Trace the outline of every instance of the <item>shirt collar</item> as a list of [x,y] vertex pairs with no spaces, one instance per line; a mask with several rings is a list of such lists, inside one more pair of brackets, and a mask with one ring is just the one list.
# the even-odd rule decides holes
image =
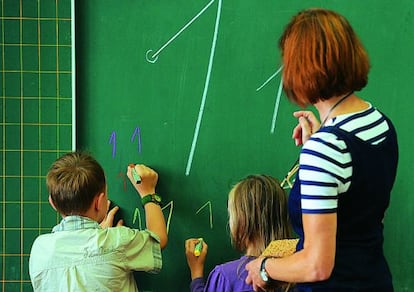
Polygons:
[[52,232],[65,231],[69,231],[83,229],[98,229],[102,227],[95,221],[87,217],[77,216],[79,215],[75,215],[73,216],[67,216],[61,220],[61,222],[52,229]]

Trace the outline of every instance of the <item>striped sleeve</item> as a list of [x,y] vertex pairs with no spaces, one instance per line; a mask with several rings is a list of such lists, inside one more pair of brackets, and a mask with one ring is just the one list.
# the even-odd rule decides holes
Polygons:
[[336,212],[338,204],[338,194],[346,191],[349,186],[352,173],[351,156],[347,149],[345,142],[337,138],[334,134],[330,133],[318,132],[313,135],[310,140],[304,144],[300,157],[300,163],[299,176],[301,183],[301,201],[303,213],[331,213]]

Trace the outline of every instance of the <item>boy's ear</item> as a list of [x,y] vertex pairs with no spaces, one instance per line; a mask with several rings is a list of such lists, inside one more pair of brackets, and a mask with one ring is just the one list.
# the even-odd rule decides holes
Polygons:
[[94,206],[96,211],[98,211],[102,208],[106,209],[105,210],[106,213],[108,209],[108,201],[104,192],[103,192],[96,196],[95,199],[95,206]]
[[57,208],[56,208],[54,203],[51,197],[51,195],[49,195],[48,199],[50,204],[53,208],[56,212],[57,210]]

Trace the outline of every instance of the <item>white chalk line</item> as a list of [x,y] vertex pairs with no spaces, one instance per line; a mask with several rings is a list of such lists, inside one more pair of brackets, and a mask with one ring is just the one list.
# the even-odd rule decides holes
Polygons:
[[218,29],[220,20],[222,0],[219,0],[218,3],[217,13],[214,32],[212,46],[211,48],[209,61],[207,74],[201,102],[198,116],[195,129],[193,138],[189,155],[186,168],[185,175],[189,176],[193,160],[195,150],[198,138],[200,128],[204,110],[210,80],[216,45],[218,33]]
[[265,86],[274,78],[280,73],[283,68],[283,64],[282,66],[280,66],[278,70],[273,74],[260,86],[255,90],[258,91],[259,91]]
[[151,56],[149,58],[149,54],[154,50],[148,50],[146,53],[146,60],[151,63],[155,63],[157,61],[158,57],[159,54],[172,42],[186,29],[202,14],[208,9],[215,0],[212,0],[196,15],[185,25],[172,37],[159,49]]
[[274,134],[278,112],[280,102],[283,86],[283,80],[281,77],[280,81],[279,86],[275,103],[275,105],[272,119],[271,130],[270,129],[271,134]]

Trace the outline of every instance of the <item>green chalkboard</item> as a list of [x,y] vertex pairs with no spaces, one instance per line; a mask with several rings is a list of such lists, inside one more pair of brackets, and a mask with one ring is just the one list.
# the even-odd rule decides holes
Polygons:
[[50,1],[24,0],[26,1],[2,0],[0,4],[0,83],[2,87],[0,103],[0,126],[1,148],[0,159],[2,166],[0,170],[0,291],[33,291],[28,274],[28,261],[31,247],[35,238],[42,233],[50,232],[52,227],[60,220],[60,216],[50,207],[44,179],[50,165],[56,158],[72,149],[72,45],[71,20],[72,4],[71,0]]
[[[78,148],[91,151],[105,168],[109,184],[109,196],[120,208],[128,226],[143,228],[143,214],[139,199],[125,179],[125,171],[128,163],[144,163],[156,169],[160,175],[158,191],[163,197],[166,204],[164,212],[169,224],[169,243],[163,254],[164,265],[160,275],[136,274],[138,285],[143,291],[187,291],[190,280],[184,252],[184,239],[203,236],[210,246],[206,266],[206,274],[217,264],[240,256],[231,247],[228,234],[227,215],[227,194],[231,186],[240,178],[250,173],[266,173],[282,179],[297,157],[299,151],[291,139],[291,131],[296,122],[291,113],[296,109],[280,91],[280,60],[277,42],[285,24],[299,10],[307,7],[305,2],[291,1],[233,1],[211,0],[142,1],[89,0],[76,2],[77,102]],[[401,161],[389,211],[385,220],[385,250],[393,272],[396,291],[404,291],[414,288],[414,255],[410,246],[414,239],[412,217],[414,202],[410,195],[414,182],[411,178],[413,141],[407,117],[412,106],[410,82],[414,73],[412,53],[414,49],[414,3],[408,0],[391,3],[383,0],[351,1],[312,1],[312,5],[335,9],[348,18],[362,39],[371,57],[372,67],[369,86],[359,94],[376,105],[392,118],[398,131],[401,150]]]

